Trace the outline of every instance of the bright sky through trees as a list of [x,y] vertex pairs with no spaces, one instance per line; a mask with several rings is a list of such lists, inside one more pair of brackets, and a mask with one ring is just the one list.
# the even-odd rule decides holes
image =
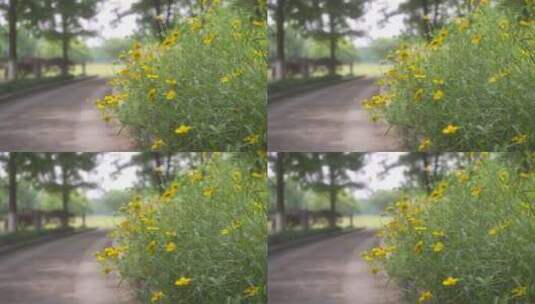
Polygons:
[[384,19],[384,13],[382,12],[386,7],[389,12],[396,9],[403,0],[374,0],[368,5],[368,9],[363,18],[356,23],[357,28],[366,32],[366,37],[357,37],[354,39],[355,45],[359,47],[368,45],[372,40],[380,38],[388,38],[397,36],[404,30],[403,16],[396,16],[389,18],[388,23],[380,24]]
[[120,22],[114,22],[117,17],[115,11],[123,12],[130,8],[130,7],[135,0],[106,0],[101,4],[99,13],[96,19],[91,22],[88,26],[90,29],[98,31],[101,34],[97,37],[91,38],[87,40],[89,46],[95,46],[100,44],[103,38],[107,39],[112,38],[124,38],[134,33],[137,28],[136,20],[137,16],[131,15],[122,18]]
[[124,153],[115,152],[111,153],[104,153],[100,155],[100,161],[97,167],[88,177],[89,181],[97,183],[100,188],[89,190],[87,191],[87,195],[90,199],[98,197],[102,195],[103,191],[107,191],[115,189],[118,190],[123,190],[132,186],[137,180],[136,172],[137,168],[133,167],[126,168],[114,177],[112,175],[116,170],[115,162],[123,163],[129,161],[134,153]]

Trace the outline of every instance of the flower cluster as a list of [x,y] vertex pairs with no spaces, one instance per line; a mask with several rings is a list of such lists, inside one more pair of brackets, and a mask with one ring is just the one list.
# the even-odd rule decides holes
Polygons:
[[531,71],[535,69],[535,5],[528,1],[522,9],[513,8],[508,0],[496,6],[478,0],[477,8],[471,15],[457,19],[436,32],[434,38],[429,42],[424,41],[411,45],[404,44],[388,58],[394,63],[394,67],[388,71],[380,82],[384,87],[382,94],[364,102],[364,107],[371,112],[373,121],[384,119],[404,135],[407,146],[423,151],[450,151],[527,150],[535,148],[535,122],[530,118],[535,114],[533,88],[535,77]]
[[[146,149],[172,151],[227,151],[251,151],[263,149],[265,145],[266,116],[265,112],[266,66],[266,53],[267,45],[265,20],[257,19],[217,1],[212,1],[209,9],[204,14],[187,19],[174,29],[169,29],[163,42],[134,43],[132,49],[121,56],[123,68],[111,82],[116,93],[95,102],[107,122],[116,117]],[[245,140],[254,137],[255,141]]]
[[204,165],[178,177],[162,193],[151,195],[146,193],[135,197],[120,209],[125,218],[112,234],[116,244],[96,253],[96,259],[103,264],[105,274],[116,270],[124,280],[143,283],[139,294],[144,303],[236,303],[246,300],[251,303],[261,303],[266,301],[266,270],[265,259],[267,231],[265,226],[266,216],[266,188],[265,177],[253,176],[258,162],[265,161],[246,157],[240,154],[216,154]]
[[408,297],[418,303],[489,303],[496,301],[503,303],[532,303],[535,299],[535,281],[532,274],[535,267],[535,254],[531,247],[534,241],[532,232],[535,227],[535,210],[533,189],[534,173],[522,167],[480,155],[465,169],[457,171],[438,184],[430,194],[418,196],[404,196],[387,210],[392,219],[379,234],[383,237],[382,245],[363,253],[363,259],[369,263],[374,274],[384,270],[405,289]]

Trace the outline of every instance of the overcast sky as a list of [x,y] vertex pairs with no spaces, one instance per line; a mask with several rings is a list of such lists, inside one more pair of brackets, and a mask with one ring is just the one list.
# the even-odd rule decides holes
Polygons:
[[[132,15],[124,18],[116,25],[111,25],[116,18],[115,10],[124,11],[130,8],[130,7],[135,0],[106,0],[101,4],[101,8],[97,18],[91,21],[88,26],[91,30],[96,30],[100,33],[100,37],[90,38],[87,43],[93,46],[101,43],[102,38],[119,38],[126,37],[134,33],[137,27],[136,20],[136,16]],[[356,46],[368,45],[371,40],[384,37],[393,37],[399,35],[404,28],[402,16],[397,16],[389,19],[389,22],[382,26],[377,24],[385,18],[381,10],[386,7],[390,10],[396,9],[402,0],[375,0],[367,7],[369,8],[365,16],[359,21],[355,23],[355,27],[366,32],[368,36],[355,39]]]
[[358,174],[354,175],[355,180],[365,183],[368,186],[364,189],[353,191],[356,198],[369,198],[371,194],[379,190],[392,190],[400,187],[404,180],[404,176],[403,174],[404,168],[400,167],[395,168],[389,171],[387,175],[383,178],[379,177],[384,170],[384,164],[390,164],[396,161],[404,153],[392,152],[380,152],[376,153],[370,153],[365,167]]
[[122,18],[121,21],[116,24],[112,24],[117,18],[115,11],[117,9],[121,12],[127,11],[136,0],[105,0],[100,6],[100,11],[96,18],[89,23],[88,26],[91,30],[95,30],[99,32],[99,37],[92,38],[88,39],[88,45],[93,46],[100,44],[103,38],[107,39],[112,38],[123,38],[131,35],[137,30],[136,16],[132,15]]
[[368,45],[373,40],[380,38],[388,38],[400,35],[404,29],[403,16],[399,15],[394,17],[389,18],[385,24],[381,25],[380,24],[384,19],[384,13],[380,11],[386,8],[388,11],[392,11],[398,8],[399,4],[404,0],[372,0],[366,13],[363,18],[356,23],[356,28],[364,31],[367,33],[367,37],[356,38],[354,41],[357,47]]
[[104,153],[100,155],[100,162],[98,167],[89,174],[88,179],[91,182],[98,183],[99,188],[87,191],[87,194],[90,199],[96,198],[100,196],[106,191],[115,189],[120,190],[128,188],[134,185],[137,180],[136,172],[136,168],[132,167],[124,170],[114,178],[112,175],[116,170],[115,162],[123,163],[128,161],[134,153],[112,152],[114,153]]

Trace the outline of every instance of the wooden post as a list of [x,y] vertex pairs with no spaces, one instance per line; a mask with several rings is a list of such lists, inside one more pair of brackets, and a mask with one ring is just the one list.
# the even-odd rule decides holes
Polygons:
[[35,230],[40,231],[42,228],[42,215],[41,211],[37,210],[32,210],[33,226],[34,224]]

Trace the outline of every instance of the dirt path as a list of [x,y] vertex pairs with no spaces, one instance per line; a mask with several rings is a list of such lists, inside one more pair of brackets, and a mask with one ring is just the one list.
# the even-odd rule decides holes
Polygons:
[[368,266],[360,257],[361,252],[373,246],[376,240],[373,231],[359,231],[302,247],[270,256],[268,260],[268,294],[269,304],[395,304],[400,303],[400,297],[397,291],[382,277],[374,277],[370,272]]
[[105,79],[90,79],[52,90],[39,93],[6,102],[0,104],[0,151],[7,151],[68,152],[77,151],[92,152],[115,151],[129,151],[135,146],[127,137],[117,135],[119,131],[117,127],[113,127],[104,123],[94,104],[95,100],[105,95],[108,90]]
[[383,125],[374,125],[369,120],[369,116],[361,107],[362,100],[372,96],[377,90],[373,79],[360,79],[329,87],[303,95],[284,99],[270,104],[268,108],[268,141],[269,151],[286,151],[291,152],[312,151],[316,152],[365,151],[394,151],[400,149],[400,145],[392,135],[384,135],[388,128]]
[[0,302],[14,304],[131,304],[136,302],[125,291],[117,286],[117,279],[112,276],[107,278],[102,272],[100,265],[96,262],[93,253],[107,246],[109,242],[104,231],[94,231],[76,235],[33,247],[17,251],[0,257]]

